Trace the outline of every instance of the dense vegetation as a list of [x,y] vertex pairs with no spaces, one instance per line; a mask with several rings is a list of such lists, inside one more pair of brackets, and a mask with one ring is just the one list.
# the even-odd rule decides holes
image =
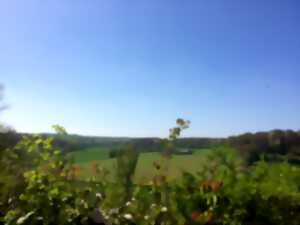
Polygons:
[[[93,172],[87,180],[78,179],[81,169],[72,163],[68,156],[53,144],[53,137],[43,137],[39,135],[29,135],[23,136],[16,146],[10,147],[2,150],[0,174],[1,180],[0,193],[0,203],[1,219],[4,224],[43,224],[47,225],[66,224],[156,224],[179,224],[193,225],[200,224],[222,224],[281,225],[286,224],[297,225],[300,220],[300,175],[299,168],[284,161],[271,163],[261,159],[249,167],[235,150],[231,150],[223,145],[206,155],[202,163],[202,167],[197,174],[192,174],[187,171],[183,172],[181,180],[169,180],[166,175],[169,168],[169,162],[172,157],[173,144],[188,123],[183,120],[178,120],[175,128],[171,129],[170,137],[161,142],[164,147],[163,156],[152,165],[155,175],[142,182],[136,183],[133,179],[140,153],[136,145],[128,144],[117,156],[114,181],[107,179],[110,172],[104,169],[97,163],[92,164]],[[65,130],[55,127],[59,133]]]
[[[278,130],[270,132],[243,135],[224,139],[178,139],[183,129],[188,128],[189,122],[178,118],[177,126],[170,130],[169,139],[129,139],[91,138],[67,135],[62,127],[55,125],[56,135],[45,134],[41,135],[19,134],[2,126],[0,136],[0,224],[48,225],[79,224],[97,224],[160,225],[164,224],[177,225],[209,224],[214,225],[282,225],[286,224],[298,225],[300,220],[300,172],[298,166],[290,163],[299,163],[300,132]],[[170,163],[177,147],[201,148],[210,146],[214,149],[203,155],[196,173],[182,170],[181,179],[169,179],[169,170],[173,169]],[[106,149],[101,157],[109,157],[109,148],[115,146],[116,167],[108,170],[96,161],[91,162],[92,169],[84,180],[80,175],[82,168],[75,164],[69,152],[87,148],[86,152],[98,152],[92,146],[100,146]],[[160,152],[161,156],[152,163],[153,174],[145,179],[137,182],[134,178],[141,152]],[[77,157],[84,161],[85,156],[78,152]],[[94,158],[85,158],[89,161]]]
[[[300,132],[291,130],[274,130],[268,132],[248,133],[223,139],[217,138],[179,138],[174,141],[173,145],[174,149],[172,153],[176,153],[176,149],[184,148],[191,149],[203,149],[210,148],[221,144],[230,146],[238,150],[248,164],[252,164],[259,159],[261,155],[265,155],[265,160],[269,160],[274,161],[286,156],[290,163],[299,164],[300,162]],[[94,137],[74,135],[41,134],[43,138],[53,137],[53,145],[58,148],[62,149],[63,153],[76,152],[80,152],[86,149],[109,149],[110,151],[109,155],[112,159],[117,156],[118,151],[123,149],[127,144],[135,145],[139,152],[160,152],[164,151],[165,147],[161,139],[157,138],[125,138],[103,137]],[[16,145],[20,140],[23,135],[30,135],[17,133],[10,129],[5,128],[5,132],[0,132],[0,149],[2,149]]]
[[279,130],[274,130],[269,132],[248,133],[241,135],[233,137],[228,138],[227,141],[230,145],[238,149],[248,163],[251,164],[259,159],[259,157],[263,154],[265,155],[265,159],[272,161],[280,159],[280,157],[285,156],[291,163],[298,164],[300,163],[300,133],[292,130],[285,130],[287,131]]

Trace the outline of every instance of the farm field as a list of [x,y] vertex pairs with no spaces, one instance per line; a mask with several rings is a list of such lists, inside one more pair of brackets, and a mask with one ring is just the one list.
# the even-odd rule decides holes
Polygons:
[[[114,169],[116,165],[116,159],[110,159],[108,155],[109,150],[104,148],[90,148],[77,152],[73,153],[74,159],[75,164],[81,167],[81,177],[85,178],[92,175],[92,171],[91,166],[93,162],[96,162],[104,168],[105,168],[113,174]],[[170,179],[175,179],[180,177],[182,171],[187,171],[192,173],[196,173],[201,167],[203,158],[204,155],[211,151],[211,149],[199,149],[194,151],[194,153],[190,155],[173,155],[168,163],[168,167],[167,174]],[[153,152],[149,153],[140,153],[135,175],[136,182],[146,180],[153,176],[155,172],[153,165],[154,162],[159,162],[163,160],[159,152]]]
[[92,148],[83,149],[79,151],[73,152],[71,154],[76,164],[82,164],[96,160],[96,161],[109,159],[109,149],[100,147],[90,147]]

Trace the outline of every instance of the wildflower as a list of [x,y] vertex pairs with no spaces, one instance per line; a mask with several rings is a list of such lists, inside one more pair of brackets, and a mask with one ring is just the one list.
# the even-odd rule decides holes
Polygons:
[[131,202],[129,200],[126,204],[126,206],[130,206],[131,204]]
[[118,208],[114,208],[110,210],[109,209],[109,214],[118,214],[119,213],[119,209]]
[[81,200],[81,203],[84,207],[86,210],[88,207],[87,201],[86,203],[84,200],[83,200]]
[[96,193],[96,197],[100,199],[102,198],[102,194],[100,193]]
[[156,206],[156,204],[154,202],[152,205],[151,203],[151,208],[157,207]]
[[124,218],[128,220],[131,220],[133,218],[131,214],[124,214]]
[[148,220],[149,218],[148,214],[147,216],[146,214],[144,217],[145,220]]
[[[106,215],[108,214],[104,211],[100,209],[97,209],[96,211],[98,215],[98,212],[104,217],[108,216]],[[98,210],[98,211],[97,212],[97,210]],[[108,211],[108,213],[109,213],[109,212]]]
[[168,211],[167,207],[162,207],[161,210],[161,212],[167,212]]

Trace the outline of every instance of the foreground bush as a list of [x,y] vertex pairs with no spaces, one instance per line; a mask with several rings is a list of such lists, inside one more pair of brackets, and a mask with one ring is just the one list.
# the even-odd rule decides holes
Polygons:
[[[299,168],[292,166],[285,162],[269,164],[261,160],[251,167],[245,167],[243,162],[235,152],[226,148],[219,148],[207,155],[201,171],[194,175],[184,171],[181,181],[169,181],[165,175],[171,152],[166,151],[160,162],[155,162],[152,169],[156,170],[156,175],[143,183],[134,183],[132,179],[138,157],[136,149],[130,147],[122,154],[118,154],[116,173],[116,177],[113,182],[107,179],[108,172],[94,162],[92,166],[94,172],[88,180],[82,181],[78,179],[80,168],[73,165],[59,150],[54,148],[50,138],[44,139],[39,136],[25,137],[16,147],[7,152],[7,156],[1,159],[1,165],[10,165],[11,169],[6,171],[6,175],[10,180],[19,179],[18,182],[12,182],[7,192],[2,195],[1,202],[2,220],[4,224],[53,225],[75,224],[154,225],[183,225],[205,224],[224,225],[269,225],[298,225],[300,220],[300,175]],[[179,126],[173,129],[171,138],[175,139],[185,125],[184,121],[179,121]],[[21,164],[13,166],[13,162]],[[23,164],[21,159],[27,159]]]

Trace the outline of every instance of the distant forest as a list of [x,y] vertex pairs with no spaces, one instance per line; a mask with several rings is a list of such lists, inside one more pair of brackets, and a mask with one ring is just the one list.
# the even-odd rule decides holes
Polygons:
[[[225,144],[231,146],[239,151],[249,164],[251,164],[259,159],[263,154],[266,160],[271,160],[273,161],[285,157],[289,162],[300,164],[300,131],[286,130],[274,130],[268,132],[246,133],[241,135],[233,136],[226,138],[180,138],[175,141],[174,146],[179,148],[200,149],[210,148],[212,146],[221,144]],[[55,145],[63,149],[65,153],[75,151],[80,151],[90,147],[105,147],[113,150],[121,147],[126,144],[134,144],[141,152],[159,152],[163,150],[164,146],[159,138],[137,138],[115,137],[99,137],[74,135],[41,134],[45,137],[53,136]],[[17,133],[13,131],[8,131],[0,133],[0,150],[12,146],[16,144],[24,133]]]

